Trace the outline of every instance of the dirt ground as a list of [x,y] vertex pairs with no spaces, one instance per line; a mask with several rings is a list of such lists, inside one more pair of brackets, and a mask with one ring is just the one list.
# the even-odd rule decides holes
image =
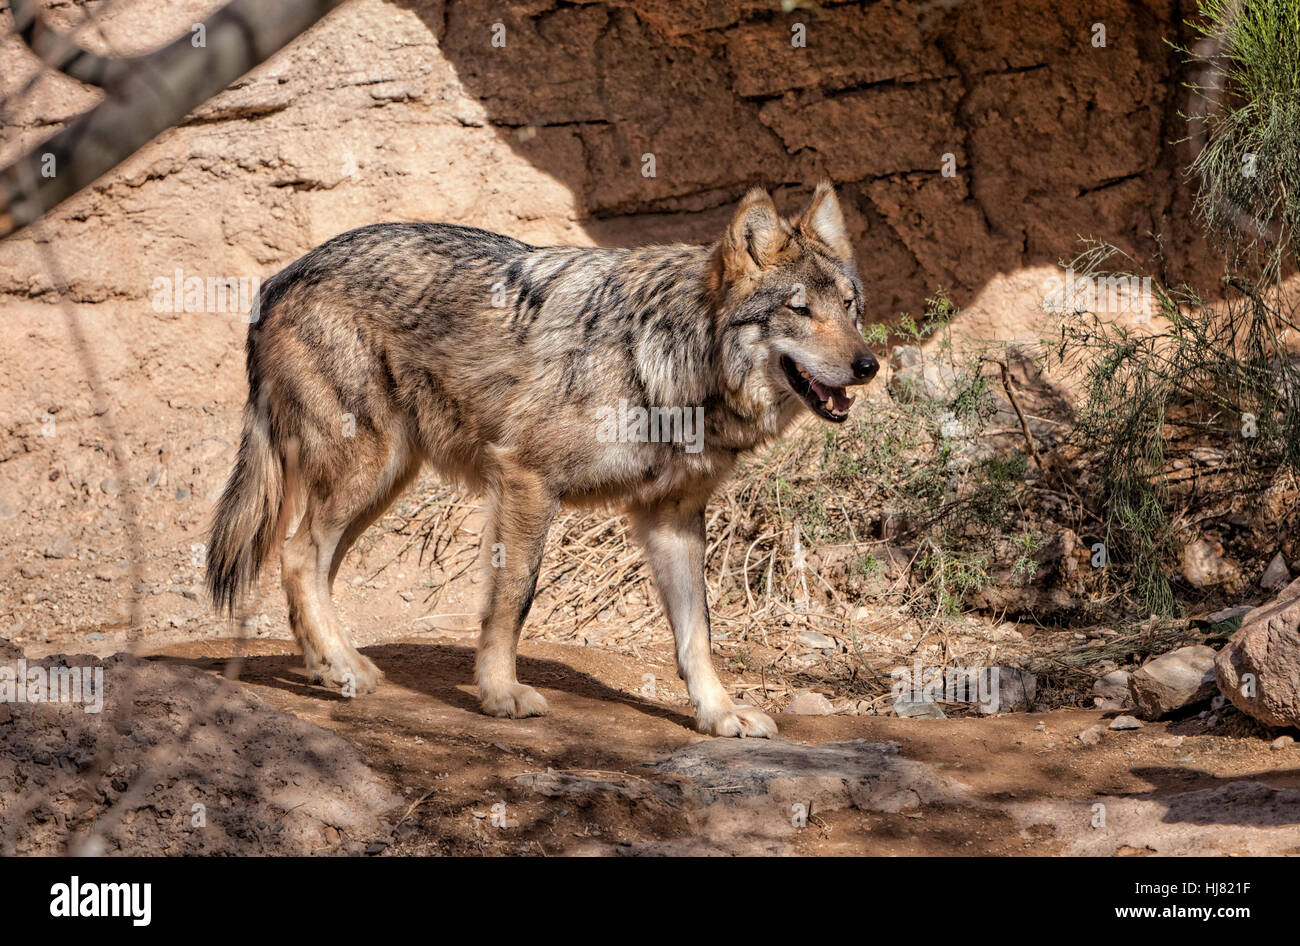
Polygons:
[[[109,660],[103,714],[90,716],[73,707],[15,706],[0,727],[0,821],[6,852],[413,854],[831,854],[1151,855],[1300,853],[1300,748],[1270,749],[1273,735],[1229,714],[1213,727],[1199,716],[1116,732],[1099,710],[1068,707],[991,717],[900,719],[863,695],[852,670],[940,662],[943,652],[903,615],[862,639],[865,661],[770,619],[758,630],[715,621],[714,660],[728,688],[776,715],[782,742],[709,740],[691,730],[685,690],[675,673],[671,636],[656,603],[640,601],[581,625],[546,620],[558,594],[547,570],[521,646],[520,678],[544,692],[551,715],[515,722],[481,715],[471,681],[478,583],[472,569],[442,585],[473,560],[478,528],[472,507],[435,566],[421,562],[404,522],[438,487],[426,480],[360,541],[340,572],[335,599],[356,640],[387,674],[378,693],[355,700],[310,684],[288,631],[274,564],[242,627],[211,614],[187,542],[201,538],[204,502],[174,500],[171,481],[136,494],[147,554],[134,556],[120,497],[93,493],[68,508],[67,531],[6,549],[12,567],[0,596],[26,657],[131,651],[147,661]],[[946,630],[948,652],[969,640],[994,661],[1068,645],[1085,633],[967,616]],[[170,476],[183,466],[199,495],[209,495],[225,476],[225,444],[214,440],[201,462],[171,461]],[[836,715],[804,716],[784,712],[796,687],[825,693]],[[238,684],[214,687],[239,652]],[[1086,746],[1077,735],[1100,724],[1105,735]],[[206,825],[192,826],[194,804],[205,805]]]
[[[602,855],[717,854],[881,855],[1061,855],[1300,854],[1300,748],[1272,749],[1266,739],[1207,730],[1198,718],[1106,733],[1098,745],[1083,745],[1076,734],[1108,720],[1096,710],[1071,710],[938,720],[777,714],[780,740],[713,740],[692,732],[683,699],[642,696],[647,679],[671,677],[671,652],[655,641],[632,652],[610,647],[525,642],[519,676],[540,688],[552,708],[547,717],[514,721],[482,716],[472,687],[472,645],[462,636],[432,634],[365,648],[387,675],[378,693],[355,701],[308,683],[300,658],[288,642],[215,640],[166,646],[131,679],[109,671],[105,712],[94,718],[69,707],[21,706],[0,727],[12,761],[15,721],[74,714],[102,735],[112,726],[123,686],[136,708],[133,738],[117,748],[112,772],[73,772],[92,763],[55,758],[65,798],[81,783],[89,804],[51,803],[20,827],[8,791],[1,820],[21,851],[57,851],[60,835],[111,853],[293,853],[403,855]],[[154,761],[143,795],[93,790],[101,778],[124,788],[139,781],[139,744],[148,744]],[[142,706],[164,706],[170,725],[141,735]],[[188,823],[193,798],[208,801],[207,824],[197,831]],[[240,684],[218,688],[215,678],[238,665]],[[49,783],[21,785],[17,788],[51,792]],[[66,715],[60,731],[77,743]],[[723,671],[729,687],[742,677]]]

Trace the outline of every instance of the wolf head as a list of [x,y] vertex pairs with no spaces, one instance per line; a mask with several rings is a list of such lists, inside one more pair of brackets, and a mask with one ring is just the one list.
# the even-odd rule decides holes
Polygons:
[[713,257],[713,276],[724,371],[729,389],[743,401],[787,402],[791,397],[799,400],[817,416],[837,424],[846,420],[854,399],[846,389],[870,381],[879,367],[860,331],[865,300],[839,204],[830,183],[819,183],[808,206],[795,219],[782,218],[766,190],[754,189],[742,200]]

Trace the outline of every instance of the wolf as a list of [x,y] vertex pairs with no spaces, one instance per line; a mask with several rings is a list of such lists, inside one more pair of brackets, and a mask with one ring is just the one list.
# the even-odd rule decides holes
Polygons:
[[[485,497],[490,516],[482,542],[486,582],[475,674],[482,710],[496,717],[527,717],[547,712],[545,698],[516,677],[516,646],[535,591],[548,528],[561,507],[612,507],[624,510],[645,552],[675,640],[676,657],[699,731],[720,736],[772,736],[777,728],[767,714],[732,701],[712,666],[705,572],[705,505],[745,454],[773,441],[805,410],[834,425],[847,419],[854,399],[848,388],[867,383],[879,369],[861,331],[866,297],[833,186],[822,181],[801,213],[784,218],[763,188],[745,195],[720,240],[710,245],[664,245],[635,248],[539,247],[477,228],[436,223],[385,223],[354,229],[322,244],[263,283],[246,344],[248,392],[239,451],[210,528],[206,580],[214,605],[230,614],[278,548],[289,621],[314,682],[372,692],[381,671],[355,648],[331,601],[332,584],[350,547],[410,484],[423,464]],[[695,437],[597,436],[617,405],[675,410],[702,421]]]

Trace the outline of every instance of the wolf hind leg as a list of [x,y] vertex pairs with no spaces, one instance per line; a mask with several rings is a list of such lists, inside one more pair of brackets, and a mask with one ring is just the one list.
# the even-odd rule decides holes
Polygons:
[[482,555],[487,592],[476,663],[476,678],[482,709],[487,715],[516,718],[540,715],[548,710],[545,700],[537,690],[517,681],[516,660],[519,635],[532,602],[549,527],[558,508],[558,500],[550,493],[540,475],[514,466],[508,460],[500,463],[490,479],[491,510],[490,527],[485,531]]
[[282,550],[282,580],[288,602],[290,625],[303,652],[310,678],[326,686],[344,688],[351,695],[373,692],[382,678],[382,671],[368,658],[357,651],[333,603],[330,593],[342,559],[357,537],[397,499],[419,469],[419,460],[395,453],[378,471],[361,469],[334,486],[323,499],[320,491],[308,491],[300,526]]

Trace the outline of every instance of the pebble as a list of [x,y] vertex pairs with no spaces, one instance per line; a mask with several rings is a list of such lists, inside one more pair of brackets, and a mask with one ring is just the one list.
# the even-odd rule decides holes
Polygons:
[[894,701],[893,707],[896,715],[902,718],[925,719],[942,719],[947,717],[939,707],[932,703],[903,701]]
[[70,538],[66,535],[60,535],[51,545],[44,549],[43,553],[44,557],[52,559],[65,559],[74,558],[76,554],[75,548]]
[[838,646],[837,641],[829,636],[819,632],[808,630],[799,632],[798,637],[801,642],[810,647],[821,650],[837,650]]
[[1127,715],[1120,715],[1110,722],[1109,729],[1114,730],[1131,730],[1143,728],[1143,723],[1134,717]]
[[798,715],[830,715],[835,711],[830,701],[825,695],[809,690],[800,690],[795,692],[794,697],[785,709],[786,713]]
[[1077,734],[1076,738],[1085,745],[1097,745],[1101,740],[1105,731],[1100,725],[1095,725]]
[[1286,735],[1281,735],[1271,742],[1271,749],[1276,750],[1283,750],[1292,746],[1295,742],[1294,736]]

